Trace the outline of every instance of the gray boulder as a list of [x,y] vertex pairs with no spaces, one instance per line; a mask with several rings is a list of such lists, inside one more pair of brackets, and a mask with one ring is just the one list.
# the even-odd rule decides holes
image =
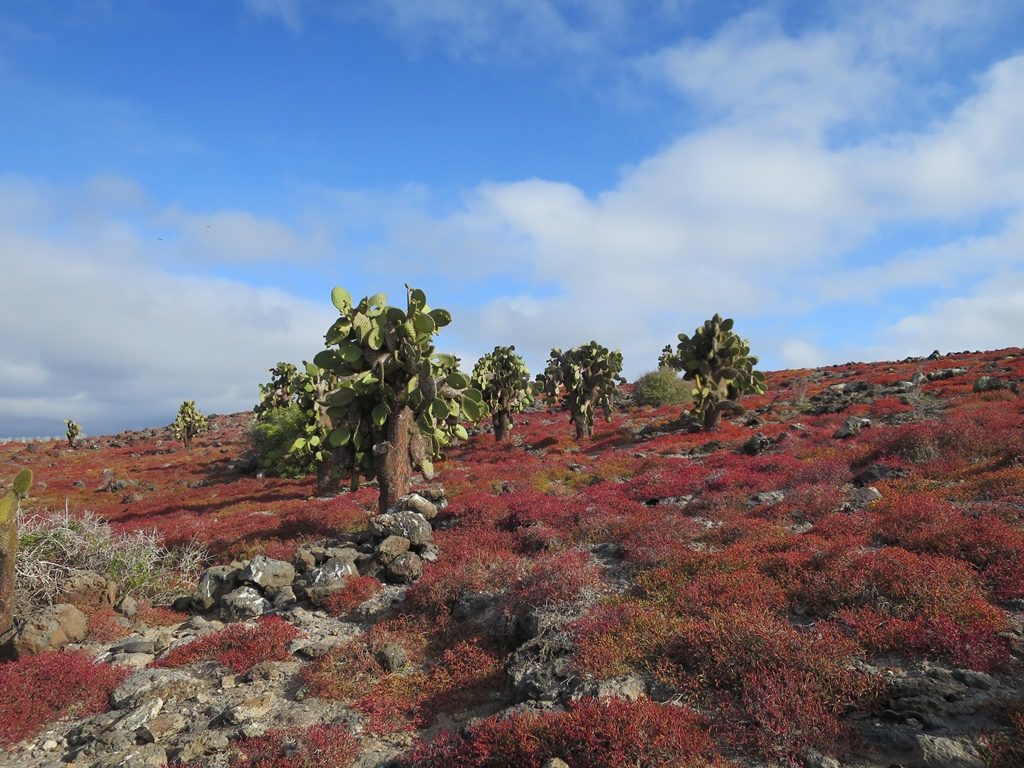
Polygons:
[[71,643],[83,640],[88,632],[86,615],[72,604],[57,604],[42,609],[33,614],[17,630],[12,641],[12,646],[15,657],[20,658],[48,651],[57,650]]
[[416,548],[428,545],[433,541],[431,524],[420,513],[408,511],[398,511],[385,513],[371,518],[368,524],[368,529],[370,533],[379,538],[385,538],[389,536],[398,536],[408,539],[412,547]]
[[434,518],[438,513],[438,507],[431,501],[417,493],[411,493],[399,498],[395,503],[387,512],[411,511],[421,514],[425,519],[430,520]]
[[238,581],[253,584],[265,590],[273,591],[277,589],[291,584],[295,577],[295,568],[292,564],[285,561],[272,559],[262,555],[258,555],[251,560],[241,571],[238,575]]
[[191,603],[196,609],[205,611],[213,608],[223,597],[236,588],[238,579],[239,569],[233,566],[214,566],[206,569],[202,574],[196,589],[191,598]]
[[408,584],[423,576],[423,561],[418,555],[412,552],[407,552],[400,555],[390,562],[386,570],[387,579],[393,583]]
[[955,739],[924,734],[919,734],[917,738],[917,756],[924,768],[984,768],[985,762],[975,747],[970,743]]
[[271,603],[252,587],[245,586],[232,591],[223,597],[221,601],[220,614],[222,618],[228,621],[243,621],[261,616],[271,609]]

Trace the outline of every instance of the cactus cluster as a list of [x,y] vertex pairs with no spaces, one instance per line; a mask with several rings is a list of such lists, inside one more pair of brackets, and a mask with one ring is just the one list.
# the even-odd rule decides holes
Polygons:
[[547,395],[560,398],[562,403],[570,412],[570,421],[575,427],[577,439],[593,436],[595,411],[599,406],[603,411],[605,420],[610,422],[613,409],[612,396],[618,383],[625,383],[625,379],[620,375],[623,361],[620,351],[612,351],[592,340],[591,343],[562,352],[559,348],[552,349],[545,371],[537,376],[537,380]]
[[530,373],[522,357],[517,354],[514,346],[496,346],[492,352],[486,354],[479,359],[474,367],[471,378],[472,385],[482,393],[484,401],[490,409],[494,431],[495,440],[501,442],[507,437],[514,424],[513,416],[521,411],[533,402],[534,396]]
[[417,469],[427,478],[433,478],[433,460],[443,456],[443,448],[456,439],[466,439],[469,434],[461,422],[475,423],[487,413],[481,392],[470,385],[469,377],[459,371],[457,357],[436,353],[432,338],[452,320],[447,310],[429,308],[424,291],[407,286],[406,309],[388,305],[383,293],[354,302],[346,290],[337,286],[330,295],[340,317],[325,332],[326,349],[317,354],[306,368],[308,378],[301,387],[300,404],[308,415],[307,434],[295,440],[292,451],[313,451],[319,460],[318,485],[321,492],[331,491],[336,482],[345,477],[355,489],[362,477],[378,479],[380,490],[380,506],[383,511],[409,490],[412,472]]
[[299,385],[298,378],[298,370],[295,365],[287,362],[278,362],[276,366],[267,370],[271,375],[271,379],[268,383],[259,385],[260,401],[253,409],[257,419],[273,410],[287,407],[295,400],[296,390]]
[[749,393],[763,394],[765,385],[764,373],[754,370],[759,358],[750,355],[749,342],[739,337],[733,330],[733,319],[722,319],[717,313],[712,318],[696,329],[692,337],[682,333],[678,335],[679,342],[674,351],[669,344],[664,349],[658,363],[682,372],[685,379],[693,382],[693,411],[702,421],[705,429],[714,430],[720,423],[723,413],[741,414],[745,409],[736,401],[741,395]]
[[17,514],[20,499],[26,495],[32,483],[32,471],[24,469],[17,474],[11,486],[0,500],[0,639],[12,628],[15,597],[15,571],[18,545]]
[[175,439],[182,441],[186,449],[190,448],[193,438],[209,427],[207,419],[196,407],[194,401],[184,401],[179,408],[175,421],[172,426]]
[[70,419],[65,419],[64,422],[66,426],[66,437],[69,447],[73,449],[75,447],[75,443],[81,432],[81,428],[79,424]]

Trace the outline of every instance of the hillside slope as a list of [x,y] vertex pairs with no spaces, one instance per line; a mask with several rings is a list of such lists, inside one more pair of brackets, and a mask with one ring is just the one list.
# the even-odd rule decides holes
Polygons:
[[[12,697],[0,707],[0,738],[9,750],[0,765],[39,766],[74,760],[74,765],[306,765],[529,766],[658,766],[759,765],[858,766],[1021,766],[1024,735],[1024,402],[1016,391],[1024,376],[1024,350],[1007,350],[769,374],[766,395],[743,399],[749,413],[712,433],[689,431],[677,408],[624,408],[582,445],[573,441],[566,413],[541,409],[523,415],[507,446],[481,431],[437,466],[449,502],[432,521],[434,543],[418,580],[381,586],[364,573],[324,608],[281,602],[273,617],[243,625],[165,611],[110,618],[142,651],[129,652],[100,631],[73,647],[117,665],[148,665],[108,680],[115,708],[53,723],[45,711],[16,734],[3,726],[4,706],[26,709]],[[96,512],[121,531],[156,528],[170,544],[201,540],[219,565],[258,556],[297,562],[318,546],[373,551],[363,531],[377,506],[373,487],[327,499],[312,498],[312,481],[257,477],[245,457],[247,413],[219,417],[187,452],[162,428],[86,440],[75,451],[58,444],[0,444],[0,466],[35,471],[29,515],[49,509]],[[55,685],[70,665],[66,655],[35,667],[35,686]],[[29,679],[25,660],[0,665],[3,680]]]

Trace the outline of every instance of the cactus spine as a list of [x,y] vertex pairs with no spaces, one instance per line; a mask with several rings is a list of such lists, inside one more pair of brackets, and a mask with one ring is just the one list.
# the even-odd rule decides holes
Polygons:
[[612,351],[592,340],[590,343],[564,352],[557,348],[552,349],[545,371],[537,376],[537,380],[547,395],[561,398],[561,402],[570,412],[570,421],[575,427],[577,440],[593,436],[595,411],[599,407],[603,410],[605,420],[610,422],[613,409],[612,396],[618,383],[624,383],[625,379],[620,374],[622,366],[622,354],[618,351]]
[[679,342],[674,352],[669,344],[663,351],[658,363],[682,372],[685,379],[693,382],[694,414],[701,418],[706,431],[719,427],[723,413],[743,414],[744,408],[736,401],[741,395],[749,393],[761,394],[766,390],[764,373],[754,370],[759,358],[750,354],[749,342],[733,333],[733,319],[723,319],[717,314],[696,329],[692,337],[682,333],[678,335]]
[[340,316],[325,333],[326,348],[315,356],[307,371],[312,378],[303,386],[308,400],[301,404],[309,417],[306,436],[295,441],[293,451],[313,451],[321,465],[317,481],[320,492],[332,492],[337,479],[348,478],[353,489],[358,487],[361,477],[376,477],[380,490],[379,506],[383,512],[409,491],[412,473],[416,468],[428,479],[433,477],[433,459],[443,457],[443,448],[456,439],[467,439],[468,433],[461,422],[476,423],[487,411],[481,394],[459,370],[457,357],[436,353],[432,338],[452,320],[447,310],[429,308],[423,291],[407,286],[406,309],[388,305],[384,293],[364,298],[356,305],[347,290],[337,286],[332,292],[332,301]]
[[196,407],[194,401],[184,401],[179,408],[173,427],[175,439],[182,441],[186,449],[190,448],[194,437],[209,427],[207,418]]
[[26,495],[32,483],[32,471],[25,469],[17,474],[11,487],[0,500],[0,639],[13,627],[13,611],[15,599],[15,570],[18,544],[17,523],[17,514],[20,498]]
[[533,402],[533,390],[530,380],[530,374],[522,358],[515,351],[515,346],[496,346],[493,351],[481,357],[475,365],[471,378],[472,385],[481,391],[485,402],[491,411],[495,440],[499,442],[505,440],[514,425],[514,414],[518,413]]

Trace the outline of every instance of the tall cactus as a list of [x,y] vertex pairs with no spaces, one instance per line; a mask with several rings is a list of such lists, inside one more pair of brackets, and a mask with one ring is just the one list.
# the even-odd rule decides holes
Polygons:
[[765,389],[764,373],[754,370],[759,358],[750,354],[749,342],[733,333],[733,319],[723,319],[717,314],[696,329],[692,337],[682,333],[678,335],[679,342],[674,352],[669,344],[663,351],[658,363],[683,372],[684,378],[693,382],[694,413],[702,419],[705,430],[715,430],[719,425],[724,412],[740,414],[745,410],[736,400],[741,396],[748,393],[762,394]]
[[551,396],[560,397],[563,404],[570,412],[570,421],[575,427],[577,440],[593,436],[595,411],[599,407],[603,410],[605,420],[610,422],[613,409],[612,398],[617,383],[625,383],[625,379],[621,376],[622,356],[619,351],[612,351],[592,340],[590,343],[564,352],[557,348],[552,349],[545,371],[536,377],[544,392]]
[[207,419],[196,407],[194,401],[184,401],[180,407],[173,425],[173,432],[176,439],[182,441],[186,449],[190,448],[194,437],[209,428]]
[[331,491],[337,479],[348,478],[352,488],[357,488],[361,477],[376,477],[380,490],[379,508],[385,510],[409,491],[413,471],[418,468],[428,479],[433,477],[433,459],[443,456],[443,448],[456,439],[467,439],[467,430],[460,422],[477,422],[487,411],[481,393],[470,385],[469,378],[458,370],[458,358],[434,352],[433,337],[452,320],[447,310],[429,308],[423,291],[407,287],[407,309],[389,306],[383,293],[367,297],[355,305],[348,291],[338,286],[332,292],[332,301],[340,316],[325,333],[326,348],[315,356],[311,368],[321,373],[316,384],[309,382],[305,392],[313,397],[304,407],[310,419],[306,437],[295,440],[293,451],[317,451],[325,469],[317,475],[320,492]]
[[299,373],[296,365],[286,362],[278,362],[276,366],[268,371],[271,375],[271,379],[268,383],[260,385],[260,403],[255,406],[254,413],[258,419],[273,410],[288,407],[296,398],[296,390],[299,385],[298,379]]
[[472,385],[481,391],[485,402],[491,411],[495,440],[499,442],[504,440],[514,425],[513,416],[532,403],[534,398],[529,371],[522,357],[517,354],[514,346],[496,346],[493,351],[482,356],[477,362],[472,372],[471,381]]
[[81,433],[80,425],[70,419],[65,419],[64,422],[66,426],[66,438],[68,442],[69,448],[74,448],[77,439]]
[[0,639],[12,628],[15,597],[15,571],[18,544],[17,521],[17,514],[20,498],[26,495],[32,483],[32,471],[24,469],[17,474],[11,487],[0,500]]

